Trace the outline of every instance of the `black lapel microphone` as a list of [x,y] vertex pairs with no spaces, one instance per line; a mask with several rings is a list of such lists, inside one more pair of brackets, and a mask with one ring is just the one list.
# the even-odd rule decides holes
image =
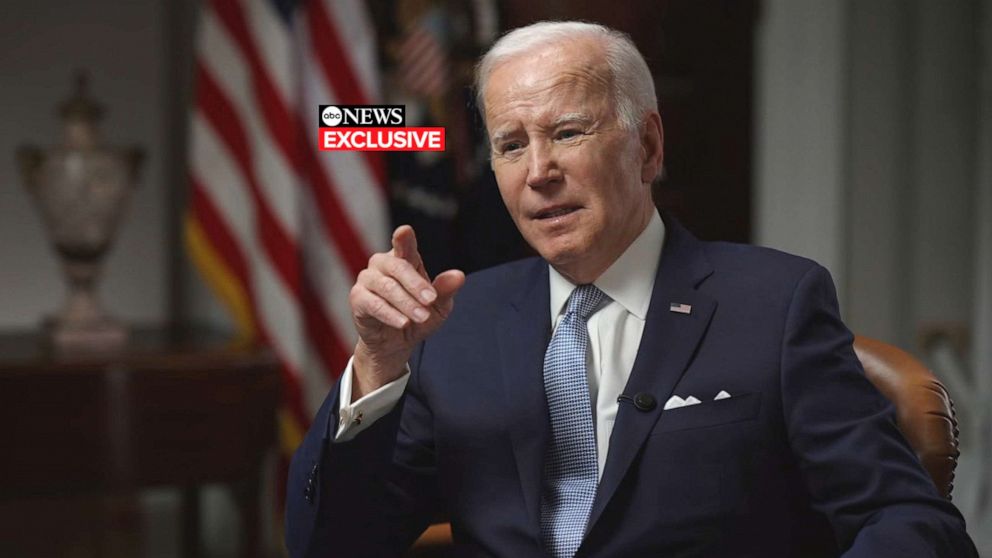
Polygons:
[[644,412],[648,412],[654,409],[657,405],[656,399],[650,394],[643,392],[639,392],[632,397],[628,395],[622,394],[617,399],[618,404],[625,401],[632,403],[637,410]]

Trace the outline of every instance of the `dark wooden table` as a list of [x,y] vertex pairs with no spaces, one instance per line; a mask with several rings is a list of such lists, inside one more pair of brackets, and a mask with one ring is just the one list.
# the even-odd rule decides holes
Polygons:
[[30,332],[0,332],[0,502],[29,498],[48,498],[85,494],[125,497],[143,487],[176,486],[183,492],[183,556],[196,556],[199,552],[199,485],[218,482],[233,487],[241,519],[240,549],[245,557],[260,554],[260,490],[263,462],[276,441],[276,413],[280,389],[278,366],[270,352],[256,347],[239,347],[203,330],[173,328],[136,330],[125,349],[102,353],[67,353],[54,351],[39,334]]

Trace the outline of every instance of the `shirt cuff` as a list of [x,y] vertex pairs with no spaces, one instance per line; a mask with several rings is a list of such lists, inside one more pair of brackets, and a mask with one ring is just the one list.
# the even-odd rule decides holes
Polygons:
[[364,396],[355,402],[351,402],[353,371],[353,357],[349,361],[341,379],[339,396],[338,423],[334,443],[349,441],[376,421],[390,412],[402,396],[410,375],[409,365],[405,366],[406,370],[405,374],[395,380],[380,387]]

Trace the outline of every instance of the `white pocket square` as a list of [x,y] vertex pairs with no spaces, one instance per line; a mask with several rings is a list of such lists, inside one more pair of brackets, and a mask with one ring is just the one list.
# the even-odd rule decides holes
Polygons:
[[[701,401],[695,397],[690,395],[684,399],[674,394],[664,405],[663,410],[667,410],[674,409],[701,403]],[[716,400],[731,398],[731,395],[722,389],[713,399]]]
[[685,405],[685,401],[680,396],[674,395],[664,404],[663,410],[668,410],[681,407]]
[[674,394],[666,403],[663,408],[663,410],[669,410],[692,405],[699,404],[701,401],[693,396],[689,396],[684,399]]

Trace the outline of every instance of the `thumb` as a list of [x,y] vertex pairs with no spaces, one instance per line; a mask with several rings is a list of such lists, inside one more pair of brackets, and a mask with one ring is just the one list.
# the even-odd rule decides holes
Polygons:
[[465,274],[459,270],[449,270],[437,275],[432,283],[437,293],[438,298],[434,305],[445,317],[449,313],[453,304],[454,295],[458,292],[465,282]]

